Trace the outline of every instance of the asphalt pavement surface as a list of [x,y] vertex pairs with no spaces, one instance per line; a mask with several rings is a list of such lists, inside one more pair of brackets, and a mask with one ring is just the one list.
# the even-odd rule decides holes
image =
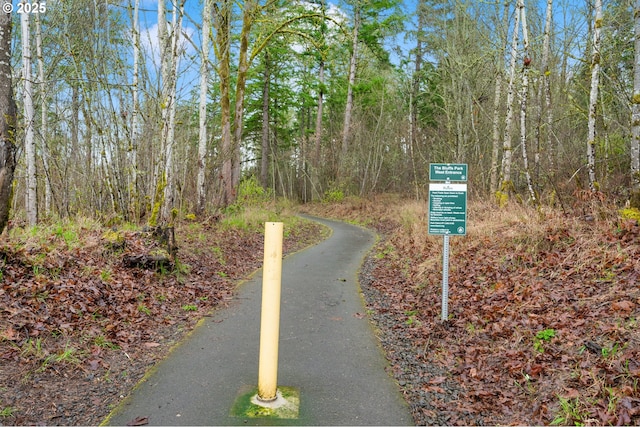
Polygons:
[[102,424],[125,425],[133,420],[145,418],[149,425],[411,425],[414,421],[396,383],[387,371],[388,365],[367,315],[357,276],[365,256],[375,242],[375,235],[363,228],[339,222],[314,219],[334,230],[329,238],[314,246],[286,257],[283,262],[282,277],[278,386],[297,388],[300,394],[299,417],[295,419],[265,419],[231,415],[231,410],[240,395],[257,386],[262,278],[261,270],[237,289],[236,297],[229,307],[218,310],[203,322],[158,365],[111,414]]

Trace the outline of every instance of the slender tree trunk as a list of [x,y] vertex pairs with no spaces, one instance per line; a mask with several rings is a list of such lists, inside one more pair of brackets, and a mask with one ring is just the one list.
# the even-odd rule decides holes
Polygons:
[[168,138],[169,116],[169,106],[172,101],[170,98],[170,71],[171,67],[170,60],[170,48],[166,17],[166,4],[165,0],[158,0],[158,12],[157,16],[158,38],[160,61],[160,108],[161,120],[160,143],[161,156],[156,168],[154,200],[154,204],[150,220],[151,225],[156,225],[158,221],[164,220],[165,204],[166,202],[164,198],[167,179],[166,174],[166,147]]
[[[321,199],[320,188],[320,171],[321,145],[323,134],[323,110],[325,83],[325,56],[324,58],[325,34],[326,27],[324,23],[321,27],[321,42],[322,50],[320,56],[318,71],[318,94],[314,135],[314,142],[313,153],[311,157],[311,162],[312,168],[311,172],[312,190],[312,199]],[[326,0],[320,0],[323,23],[326,19]]]
[[352,47],[348,80],[347,97],[345,109],[342,138],[341,161],[341,172],[344,172],[343,168],[346,166],[344,163],[347,157],[351,133],[351,127],[353,104],[353,88],[355,84],[358,50],[358,42],[360,22],[360,5],[356,4],[354,7],[354,25],[352,43]]
[[595,18],[593,32],[593,37],[591,69],[591,83],[589,103],[588,129],[587,150],[587,155],[589,182],[589,189],[596,192],[598,185],[595,173],[595,161],[596,155],[595,150],[596,140],[595,142],[596,132],[596,114],[598,94],[600,63],[600,38],[602,23],[602,0],[595,0]]
[[36,34],[36,53],[38,68],[38,82],[40,101],[40,137],[42,156],[44,171],[44,182],[45,214],[49,215],[51,210],[52,198],[49,163],[49,153],[47,143],[48,128],[47,111],[47,94],[45,78],[44,63],[44,59],[42,49],[42,35],[40,18],[40,14],[35,14]]
[[[540,170],[542,146],[546,147],[548,153],[549,165],[549,170],[553,172],[554,166],[555,150],[552,141],[553,112],[551,108],[551,72],[549,63],[550,49],[551,28],[553,16],[553,0],[547,0],[545,25],[543,39],[542,64],[541,63],[542,77],[542,85],[540,85],[538,96],[538,114],[536,132],[535,175],[538,179]],[[543,115],[546,119],[544,125],[546,129],[545,136],[546,134],[545,143],[543,144],[542,127]]]
[[179,4],[173,4],[172,21],[171,48],[169,63],[169,82],[167,82],[169,89],[167,100],[169,100],[169,115],[166,124],[165,164],[164,169],[165,182],[162,215],[163,222],[169,224],[173,223],[172,213],[175,203],[175,187],[174,158],[176,114],[176,96],[177,74],[179,66],[180,52],[180,38],[182,30],[182,21],[184,0]]
[[503,78],[503,58],[507,48],[507,37],[509,9],[509,2],[504,3],[503,23],[502,27],[504,36],[502,42],[502,49],[497,56],[496,79],[495,77],[494,98],[492,128],[492,147],[491,164],[490,187],[491,194],[495,194],[498,189],[498,167],[500,143],[500,109],[502,92]]
[[520,0],[521,23],[522,27],[523,45],[524,50],[523,59],[521,98],[520,125],[520,141],[522,152],[525,175],[527,186],[531,200],[536,206],[538,203],[536,193],[533,187],[532,179],[529,165],[527,145],[527,129],[526,125],[529,82],[529,72],[531,60],[530,55],[529,48],[528,29],[526,17],[526,9],[523,0]]
[[324,60],[322,57],[319,65],[318,78],[319,84],[315,126],[314,135],[314,148],[312,158],[312,183],[313,189],[312,198],[320,199],[320,170],[321,148],[321,144],[323,132],[323,109],[324,87],[324,81],[325,67]]
[[232,3],[230,0],[226,0],[218,7],[218,3],[214,3],[215,15],[214,23],[216,31],[216,54],[218,61],[218,74],[220,79],[221,127],[221,143],[222,169],[220,177],[222,182],[222,205],[227,206],[235,201],[235,188],[232,181],[233,158],[231,124],[231,113],[230,90],[231,85],[230,54],[231,46],[230,37],[231,13]]
[[269,132],[269,107],[270,63],[268,51],[265,51],[264,60],[263,92],[262,97],[262,126],[261,149],[261,156],[260,179],[261,184],[264,189],[268,189],[269,151],[270,147]]
[[243,130],[244,106],[244,102],[247,76],[250,63],[248,48],[249,48],[249,39],[253,23],[259,7],[258,3],[254,0],[244,0],[243,21],[240,39],[240,46],[238,54],[238,66],[236,82],[235,111],[233,120],[232,167],[232,177],[231,181],[234,189],[238,187],[240,181],[241,169],[241,150]]
[[419,118],[418,111],[418,103],[420,87],[420,82],[422,79],[423,42],[425,22],[426,5],[424,0],[419,0],[416,6],[418,18],[418,27],[416,36],[415,65],[410,94],[410,100],[409,105],[410,109],[409,114],[410,127],[409,150],[411,162],[411,180],[414,186],[416,200],[419,200],[420,195],[415,157],[415,148],[418,143],[418,122]]
[[207,131],[207,100],[208,80],[209,66],[208,68],[209,54],[209,40],[211,28],[211,18],[213,6],[212,0],[204,0],[202,28],[202,42],[201,55],[200,78],[199,129],[198,158],[197,191],[197,210],[198,214],[202,214],[206,206],[206,189],[205,180],[206,164],[207,144],[208,140]]
[[[11,33],[12,27],[11,14],[0,12],[0,140],[0,231],[4,231],[8,222],[10,211],[13,179],[16,163],[15,155],[16,149],[15,141],[17,114],[17,108],[13,94],[12,83],[11,54]],[[7,5],[11,5],[11,0],[0,0],[0,5],[4,11]]]
[[35,148],[35,139],[34,124],[35,112],[33,102],[33,94],[31,64],[30,22],[28,13],[22,13],[21,18],[22,39],[23,91],[23,101],[25,133],[25,153],[27,169],[26,190],[26,207],[27,221],[30,226],[36,225],[38,220],[37,197],[36,159]]
[[513,105],[516,68],[517,48],[518,47],[520,10],[523,7],[522,0],[518,0],[517,9],[515,15],[515,19],[512,40],[509,79],[507,94],[506,117],[503,144],[503,152],[500,191],[504,194],[508,194],[511,190],[513,186],[511,179],[512,151],[511,135],[513,122]]
[[139,200],[138,179],[138,149],[140,138],[140,103],[139,99],[140,85],[139,71],[140,49],[139,12],[139,0],[135,0],[132,19],[133,23],[133,57],[132,108],[130,140],[131,162],[131,211],[135,222],[139,219],[141,208]]
[[631,173],[632,177],[631,200],[631,205],[636,208],[640,208],[640,0],[636,0],[634,7],[634,28],[635,34],[634,49],[635,51],[633,91],[632,101],[631,130],[632,135],[631,144]]
[[171,106],[174,102],[171,89],[172,85],[171,79],[172,75],[172,50],[171,37],[167,30],[166,4],[166,0],[158,0],[158,38],[160,58],[160,101],[161,123],[160,142],[161,160],[157,166],[156,172],[155,183],[156,189],[154,197],[154,205],[150,222],[154,226],[158,221],[162,222],[168,220],[169,216],[167,206],[172,202],[167,197],[167,184],[169,180],[167,173],[171,171],[167,164],[170,164],[171,144],[169,140],[170,136]]

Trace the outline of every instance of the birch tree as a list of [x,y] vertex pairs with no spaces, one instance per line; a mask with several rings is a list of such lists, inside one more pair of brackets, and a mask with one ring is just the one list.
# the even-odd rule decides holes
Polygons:
[[170,223],[172,219],[172,210],[174,206],[175,186],[175,178],[173,172],[173,154],[175,138],[176,88],[178,64],[180,52],[180,38],[183,12],[184,0],[179,4],[174,4],[172,12],[171,29],[171,34],[167,32],[166,9],[165,0],[158,0],[158,40],[160,45],[161,67],[161,115],[162,119],[161,144],[163,151],[163,160],[159,176],[156,180],[157,189],[156,194],[156,214],[159,207],[160,218],[163,223]]
[[591,68],[591,80],[589,101],[588,118],[587,155],[587,162],[589,182],[589,189],[595,192],[598,188],[595,173],[595,169],[596,155],[595,151],[596,141],[596,114],[598,95],[600,64],[600,47],[601,29],[603,24],[602,19],[602,0],[595,0],[595,14],[593,34]]
[[631,173],[632,177],[631,200],[632,206],[636,208],[640,208],[640,0],[636,0],[633,8],[634,28],[635,39],[634,44],[633,87],[631,114]]
[[204,211],[206,203],[206,189],[205,180],[206,164],[207,144],[208,140],[207,131],[207,98],[209,66],[209,53],[212,12],[213,12],[213,4],[212,0],[204,0],[203,11],[201,52],[200,77],[199,112],[199,130],[198,153],[197,195],[197,211],[200,215]]
[[[13,178],[16,164],[15,160],[16,144],[15,136],[16,132],[17,109],[13,93],[12,82],[11,53],[11,42],[12,22],[10,13],[0,12],[0,140],[0,230],[4,230],[8,222],[10,210]],[[11,4],[11,0],[0,0],[0,5],[3,11]]]
[[521,9],[524,7],[523,0],[518,0],[516,8],[512,38],[508,88],[507,87],[506,115],[503,142],[503,152],[501,172],[500,196],[506,196],[511,190],[513,186],[511,179],[512,154],[512,145],[511,136],[513,121],[513,102],[515,89],[516,65],[517,52],[519,40],[519,32]]
[[529,72],[531,60],[529,49],[528,29],[526,15],[526,9],[523,0],[520,0],[519,8],[521,15],[521,20],[524,53],[523,58],[521,97],[520,124],[520,141],[522,152],[525,177],[530,197],[534,204],[537,204],[537,199],[535,191],[533,187],[528,157],[527,142],[527,129],[526,125],[528,93],[529,87]]
[[552,141],[553,112],[551,106],[551,87],[550,50],[551,29],[553,16],[553,0],[547,0],[543,38],[542,55],[541,59],[542,83],[539,87],[538,100],[538,114],[536,130],[536,151],[534,163],[535,163],[536,176],[538,176],[541,161],[540,156],[542,149],[542,142],[543,114],[545,118],[544,125],[546,138],[544,145],[548,151],[549,166],[549,170],[553,170],[554,166],[555,150]]
[[502,98],[502,90],[504,74],[503,58],[508,46],[507,29],[508,29],[509,3],[505,1],[504,6],[502,27],[500,27],[501,41],[500,49],[497,51],[495,84],[494,89],[494,98],[492,128],[492,146],[490,180],[490,190],[493,195],[498,189],[498,167],[500,143],[500,109]]
[[[34,124],[35,112],[33,102],[34,97],[33,92],[32,79],[31,60],[30,13],[21,13],[22,47],[22,68],[23,90],[23,102],[25,137],[25,153],[27,170],[26,183],[26,207],[27,221],[30,226],[36,225],[38,220],[37,199],[37,191],[35,140]],[[26,5],[26,0],[22,2]]]
[[132,38],[133,56],[132,109],[130,135],[131,169],[131,183],[130,181],[132,203],[131,210],[135,219],[137,220],[141,209],[139,205],[138,172],[138,151],[140,140],[140,102],[139,98],[140,90],[140,41],[139,18],[139,0],[135,0],[133,7],[132,23],[133,25]]
[[45,70],[42,46],[42,34],[40,13],[35,14],[36,34],[36,53],[38,73],[38,82],[40,102],[40,127],[39,131],[42,157],[44,172],[45,212],[46,216],[50,214],[52,199],[52,195],[50,175],[49,156],[49,151],[47,143],[48,127],[47,88],[45,78]]

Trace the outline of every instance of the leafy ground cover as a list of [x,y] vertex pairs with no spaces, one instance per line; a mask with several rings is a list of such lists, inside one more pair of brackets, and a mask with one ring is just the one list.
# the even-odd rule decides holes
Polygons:
[[[303,210],[321,216],[342,218],[376,229],[382,237],[361,270],[361,284],[370,317],[376,326],[394,374],[411,408],[416,424],[437,425],[466,424],[472,425],[523,424],[592,425],[640,424],[640,334],[637,327],[640,314],[640,229],[635,221],[621,220],[616,210],[590,209],[595,215],[566,216],[551,210],[536,211],[514,204],[500,210],[488,203],[470,202],[468,236],[451,238],[449,321],[440,321],[442,238],[427,235],[425,204],[386,195],[370,200],[347,199],[342,202],[306,205]],[[144,373],[204,316],[232,300],[235,283],[261,264],[262,233],[245,217],[237,215],[209,223],[183,222],[177,229],[178,263],[158,271],[123,267],[122,260],[126,254],[158,253],[159,244],[140,228],[106,230],[93,223],[59,224],[39,229],[15,229],[0,243],[0,424],[98,424],[113,406],[130,391]],[[321,230],[303,222],[285,226],[287,250],[300,247],[320,238]]]
[[468,236],[451,238],[449,320],[441,322],[442,237],[427,235],[426,205],[386,195],[373,200],[347,199],[340,203],[308,205],[304,209],[317,215],[337,217],[378,229],[382,237],[374,252],[368,257],[361,273],[361,284],[372,320],[376,325],[392,371],[410,405],[416,424],[425,425],[636,425],[640,424],[640,289],[637,282],[640,269],[640,228],[635,221],[619,219],[617,211],[590,206],[593,215],[571,215],[549,210],[533,210],[515,204],[499,209],[487,203],[470,202]]
[[[178,254],[175,263],[154,268],[126,268],[122,260],[128,256],[148,255],[161,259],[167,254],[152,232],[136,228],[106,229],[89,220],[30,229],[14,228],[0,243],[0,425],[96,425],[105,417],[113,406],[132,389],[148,369],[193,328],[197,321],[232,300],[237,282],[262,265],[263,230],[256,225],[273,218],[250,219],[240,208],[237,214],[209,222],[184,221],[177,226],[175,232]],[[289,216],[285,218],[285,254],[320,240],[323,231],[318,225]]]

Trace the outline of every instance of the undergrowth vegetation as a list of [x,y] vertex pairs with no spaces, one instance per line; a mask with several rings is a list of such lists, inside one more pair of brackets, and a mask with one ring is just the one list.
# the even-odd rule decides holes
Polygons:
[[237,204],[226,212],[198,221],[188,213],[177,219],[175,226],[177,254],[167,263],[127,265],[124,259],[164,259],[166,242],[157,239],[157,229],[133,224],[124,224],[108,228],[93,220],[82,218],[31,227],[14,227],[0,238],[0,395],[0,424],[97,425],[114,404],[131,389],[152,363],[164,354],[202,318],[218,307],[224,307],[233,296],[236,284],[261,265],[263,257],[263,233],[265,221],[283,221],[285,230],[284,253],[309,245],[323,237],[324,230],[320,226],[295,216],[287,203],[274,201],[250,182],[243,187]]
[[[640,424],[640,289],[637,282],[640,271],[640,229],[636,219],[623,217],[616,209],[597,203],[579,207],[574,215],[546,208],[537,209],[513,203],[501,208],[479,200],[469,202],[467,235],[451,237],[449,321],[441,322],[442,237],[428,235],[426,202],[408,201],[388,194],[368,201],[351,197],[338,204],[313,204],[304,209],[319,215],[335,217],[376,228],[383,236],[370,260],[374,265],[371,279],[362,285],[372,318],[377,324],[395,375],[405,392],[417,424],[524,424],[603,425]],[[393,328],[384,322],[388,318],[396,319]],[[447,414],[444,422],[440,414]]]

